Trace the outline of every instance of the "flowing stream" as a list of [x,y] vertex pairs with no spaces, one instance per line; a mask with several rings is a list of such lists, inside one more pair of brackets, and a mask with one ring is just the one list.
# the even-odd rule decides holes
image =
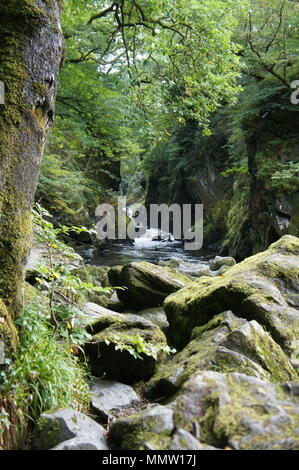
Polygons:
[[[156,228],[147,228],[142,236],[133,241],[119,242],[112,244],[101,252],[94,252],[89,262],[90,264],[95,265],[109,266],[124,265],[136,261],[147,261],[156,264],[160,261],[168,261],[174,258],[178,259],[183,262],[198,264],[199,263],[203,264],[216,255],[218,253],[202,249],[198,251],[194,251],[184,250],[183,242],[175,241],[172,234],[164,232]],[[126,208],[126,212],[129,218],[134,222],[134,217],[138,211],[138,204],[134,204]]]
[[147,261],[156,264],[160,261],[168,261],[176,257],[182,261],[195,264],[204,263],[215,256],[217,253],[202,250],[198,251],[185,251],[183,248],[182,243],[178,242],[158,241],[146,240],[144,243],[140,238],[137,243],[116,243],[99,253],[95,253],[89,262],[94,265],[102,265],[107,266],[124,265],[136,261]]

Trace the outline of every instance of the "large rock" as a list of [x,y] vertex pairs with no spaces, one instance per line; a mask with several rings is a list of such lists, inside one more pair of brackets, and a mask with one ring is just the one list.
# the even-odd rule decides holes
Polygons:
[[112,446],[126,450],[159,449],[165,449],[170,441],[170,436],[174,428],[173,419],[173,410],[164,406],[153,404],[132,415],[118,419],[111,425],[109,436],[109,441]]
[[231,257],[225,257],[217,256],[212,260],[211,260],[209,264],[212,271],[217,271],[224,266],[227,267],[231,267],[235,265],[236,263],[235,259]]
[[110,417],[112,417],[120,412],[133,407],[142,403],[140,399],[133,388],[127,385],[114,381],[94,379],[90,384],[91,396],[91,405],[93,409],[102,422],[106,423]]
[[[109,267],[103,266],[97,266],[85,265],[80,267],[73,270],[72,274],[80,279],[84,283],[92,284],[97,287],[105,288],[109,287],[108,275]],[[86,301],[95,303],[100,305],[104,307],[108,307],[110,303],[110,299],[112,295],[112,290],[104,292],[98,292],[95,290],[90,289],[90,290],[85,292],[84,295]]]
[[229,373],[223,374],[212,371],[205,371],[193,377],[185,384],[181,393],[173,405],[174,413],[174,421],[176,425],[188,431],[198,428],[201,442],[221,448],[228,446],[237,450],[299,450],[299,398],[290,396],[279,386],[257,378],[238,373]]
[[64,451],[69,450],[73,451],[74,450],[108,450],[108,449],[107,445],[95,440],[93,440],[87,437],[76,437],[63,442],[60,444],[52,448],[51,450],[60,450]]
[[89,333],[94,334],[101,331],[105,328],[105,325],[109,326],[115,321],[121,320],[123,317],[123,315],[119,313],[92,302],[87,302],[84,306],[82,313],[79,318],[80,326],[85,327]]
[[190,336],[192,330],[195,326],[204,324],[217,314],[226,309],[231,310],[237,315],[250,320],[254,319],[267,328],[275,339],[288,354],[295,354],[299,352],[299,242],[298,238],[287,235],[275,243],[266,251],[251,257],[232,267],[224,275],[214,278],[202,278],[171,295],[164,301],[164,306],[170,325],[169,334],[172,341],[175,345],[181,347],[185,345]]
[[61,409],[50,413],[43,413],[38,420],[33,439],[33,448],[37,450],[44,450],[51,449],[66,441],[76,438],[83,438],[87,442],[91,442],[103,450],[107,450],[108,448],[105,436],[105,429],[89,417],[81,413],[71,409]]
[[164,357],[167,344],[165,336],[159,327],[137,315],[129,314],[121,314],[113,312],[93,304],[89,304],[89,314],[93,313],[94,317],[89,322],[87,327],[88,331],[94,335],[89,343],[84,344],[86,353],[89,357],[92,373],[99,378],[103,377],[104,375],[108,378],[127,383],[132,383],[150,378],[155,371],[157,363]]
[[207,444],[203,444],[198,441],[192,434],[183,429],[178,429],[173,435],[169,446],[167,450],[220,450],[216,448]]
[[117,267],[111,268],[108,274],[110,282],[113,286],[126,288],[123,290],[118,290],[118,298],[132,308],[143,308],[160,306],[165,298],[170,294],[177,291],[191,282],[190,278],[172,268],[157,266],[147,262],[134,262],[121,268]]
[[285,354],[264,329],[255,321],[248,322],[243,319],[235,317],[231,312],[225,312],[214,317],[209,323],[202,327],[198,327],[193,330],[191,341],[182,351],[174,356],[171,360],[161,364],[153,377],[145,386],[145,395],[150,398],[160,398],[164,396],[168,397],[175,393],[182,385],[187,380],[198,371],[206,369],[224,372],[238,371],[267,380],[281,382],[296,379],[297,375]]
[[140,316],[156,325],[156,326],[160,327],[162,331],[167,332],[169,325],[164,309],[161,307],[156,307],[154,308],[144,309],[135,313],[139,316]]

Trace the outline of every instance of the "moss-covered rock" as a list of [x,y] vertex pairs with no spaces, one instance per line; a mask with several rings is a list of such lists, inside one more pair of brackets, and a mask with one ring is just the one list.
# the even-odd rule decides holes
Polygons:
[[85,265],[83,266],[73,270],[72,273],[77,276],[83,281],[89,283],[91,282],[97,285],[100,285],[104,287],[108,287],[109,284],[107,274],[110,268],[105,266],[99,266]]
[[0,341],[3,342],[4,346],[3,348],[4,358],[7,357],[17,350],[18,343],[19,339],[18,338],[18,333],[15,326],[11,316],[2,299],[0,299]]
[[255,321],[248,322],[243,319],[235,317],[231,312],[225,312],[214,317],[209,323],[202,327],[194,328],[190,343],[169,361],[160,365],[157,371],[150,381],[145,386],[145,395],[149,398],[156,398],[169,397],[179,390],[183,383],[200,370],[214,370],[222,372],[242,372],[263,379],[280,382],[287,380],[296,379],[297,375],[284,352],[273,340],[267,332]]
[[299,450],[299,415],[298,411],[299,397],[293,397],[284,392],[280,386],[241,373],[227,373],[223,374],[212,371],[205,371],[195,376],[185,384],[181,393],[173,405],[175,425],[190,431],[195,427],[200,430],[200,441],[221,448],[228,446],[237,450]]
[[164,449],[170,444],[170,439],[171,433],[174,427],[173,420],[173,411],[169,408],[162,405],[149,405],[144,409],[132,415],[118,419],[112,424],[109,435],[109,441],[114,447],[129,450],[142,450],[147,448]]
[[118,298],[129,306],[136,308],[142,308],[160,306],[165,298],[170,294],[182,288],[191,282],[190,278],[172,268],[167,267],[157,266],[147,262],[134,262],[121,268],[117,267],[111,269],[108,274],[110,282],[113,286],[124,287],[126,290],[118,290]]
[[173,435],[169,446],[167,450],[201,450],[199,451],[206,450],[210,451],[213,450],[220,450],[216,448],[207,444],[204,444],[200,442],[190,433],[183,429],[178,429]]
[[[97,266],[85,265],[75,269],[71,272],[76,276],[82,281],[87,283],[91,283],[96,286],[101,287],[109,287],[108,275],[109,267],[103,266]],[[104,307],[108,307],[112,293],[99,293],[92,290],[85,294],[86,301],[98,304]]]
[[210,262],[210,268],[212,271],[216,271],[223,267],[223,266],[230,267],[235,265],[236,263],[235,259],[231,257],[225,257],[217,256],[212,260]]
[[251,257],[232,267],[224,274],[215,278],[202,278],[171,295],[164,301],[164,306],[170,326],[169,333],[171,340],[175,345],[180,347],[185,345],[189,338],[192,330],[195,326],[204,324],[214,316],[225,309],[233,311],[237,316],[241,316],[249,320],[254,319],[267,328],[274,338],[288,354],[299,354],[299,317],[298,313],[299,301],[299,239],[292,236],[284,236],[278,241],[271,245],[268,250]]
[[27,282],[25,282],[24,285],[24,306],[28,305],[33,304],[39,305],[45,309],[49,309],[49,297],[48,297],[43,293],[38,290],[38,289]]
[[94,335],[91,341],[85,345],[85,349],[86,353],[89,357],[92,373],[97,377],[103,376],[128,383],[133,383],[137,381],[150,378],[155,372],[157,363],[166,355],[163,351],[167,345],[166,339],[159,327],[137,315],[125,314],[121,314],[107,310],[102,308],[102,313],[93,319],[87,327],[88,331],[93,333]]
[[72,439],[77,438],[81,438],[86,439],[100,446],[101,450],[108,450],[108,447],[106,443],[105,430],[103,427],[87,416],[81,413],[71,409],[61,409],[47,413],[43,413],[38,420],[33,437],[33,448],[36,450],[46,450]]

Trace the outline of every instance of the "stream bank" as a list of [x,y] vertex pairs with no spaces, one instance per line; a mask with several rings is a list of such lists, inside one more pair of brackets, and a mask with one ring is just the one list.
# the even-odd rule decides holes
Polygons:
[[[38,422],[33,443],[36,448],[70,449],[195,450],[231,449],[238,450],[299,449],[298,427],[299,405],[298,375],[299,337],[298,301],[299,271],[299,239],[292,236],[285,236],[265,251],[236,264],[232,258],[214,258],[206,262],[211,275],[201,273],[197,279],[180,271],[186,262],[173,259],[163,266],[142,261],[106,269],[84,266],[97,278],[113,286],[123,286],[125,290],[116,292],[123,307],[119,312],[90,302],[85,305],[83,327],[92,335],[92,340],[86,343],[85,350],[94,377],[91,384],[91,409],[89,417],[72,410],[51,411],[42,415]],[[74,429],[74,419],[78,422]]]

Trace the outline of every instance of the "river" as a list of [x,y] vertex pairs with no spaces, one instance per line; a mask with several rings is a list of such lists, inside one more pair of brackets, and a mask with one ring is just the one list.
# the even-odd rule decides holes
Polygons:
[[182,244],[178,242],[169,242],[151,241],[143,244],[139,243],[135,244],[131,243],[116,243],[99,252],[95,252],[89,262],[90,264],[107,266],[124,265],[136,261],[147,261],[156,264],[160,261],[168,261],[174,258],[176,258],[189,263],[203,263],[216,256],[218,254],[209,250],[191,251],[184,250]]

